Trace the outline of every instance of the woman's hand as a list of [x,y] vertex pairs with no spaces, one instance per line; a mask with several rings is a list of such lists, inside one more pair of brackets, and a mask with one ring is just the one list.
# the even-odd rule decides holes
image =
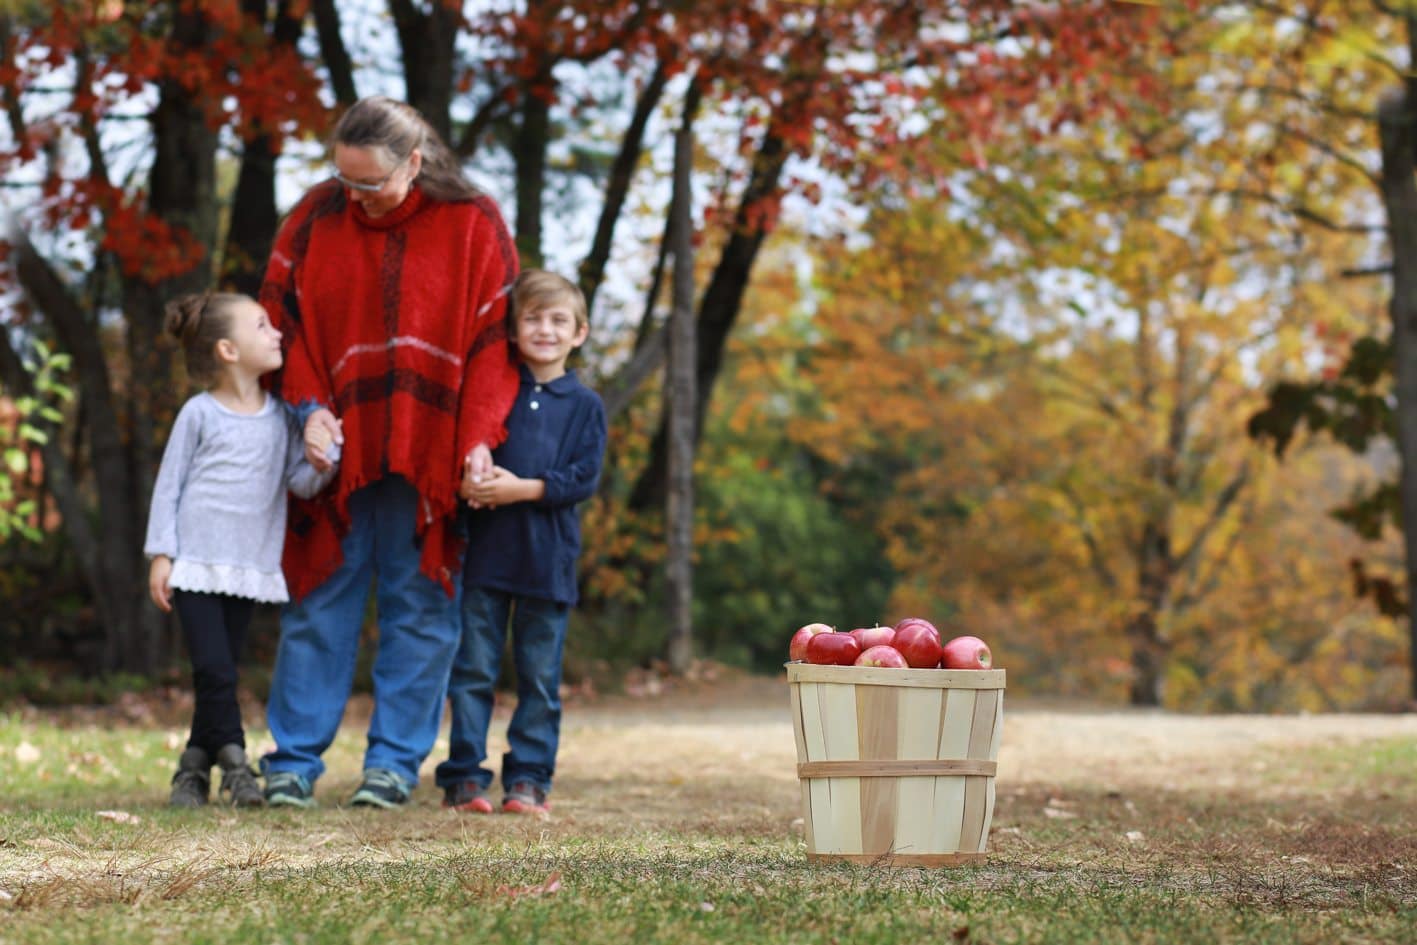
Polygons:
[[490,448],[484,443],[479,443],[470,450],[465,460],[465,475],[470,476],[475,483],[481,478],[490,475],[493,469],[493,462]]
[[479,443],[470,450],[464,460],[462,480],[459,489],[459,495],[473,508],[484,508],[484,504],[474,498],[474,489],[492,474],[493,464],[490,449],[483,443]]
[[333,463],[326,453],[331,443],[343,445],[344,441],[341,422],[327,408],[319,408],[312,413],[307,420],[304,430],[305,455],[308,462],[319,472],[324,472],[331,468]]
[[149,584],[150,596],[154,603],[164,612],[171,612],[170,593],[169,581],[172,569],[172,560],[164,555],[156,555],[150,563]]

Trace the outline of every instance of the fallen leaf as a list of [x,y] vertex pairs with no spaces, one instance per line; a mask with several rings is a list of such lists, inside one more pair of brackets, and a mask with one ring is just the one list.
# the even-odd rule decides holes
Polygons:
[[141,823],[141,819],[137,816],[125,811],[117,810],[102,810],[95,813],[99,818],[111,820],[117,823],[134,824]]
[[551,873],[542,884],[515,887],[507,885],[499,885],[496,889],[497,894],[513,898],[553,894],[561,889],[560,875],[559,871]]

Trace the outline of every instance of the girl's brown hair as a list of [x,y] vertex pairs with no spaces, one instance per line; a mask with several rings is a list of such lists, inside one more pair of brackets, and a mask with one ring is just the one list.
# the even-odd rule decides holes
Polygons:
[[333,131],[332,143],[380,151],[383,165],[391,170],[409,159],[416,148],[422,154],[422,164],[416,181],[428,197],[445,201],[466,201],[475,199],[482,194],[464,175],[458,159],[418,111],[410,105],[385,96],[374,96],[359,100],[340,117]]
[[248,297],[234,293],[216,293],[206,292],[186,295],[173,300],[166,305],[165,329],[181,342],[188,376],[202,384],[210,384],[216,379],[219,365],[215,350],[216,342],[230,337],[232,328],[232,308]]

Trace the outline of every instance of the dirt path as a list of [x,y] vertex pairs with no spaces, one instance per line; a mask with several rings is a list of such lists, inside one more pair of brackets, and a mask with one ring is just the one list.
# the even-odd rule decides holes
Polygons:
[[[1253,715],[1195,716],[1148,710],[1059,709],[1006,700],[999,772],[1000,783],[1127,788],[1222,789],[1268,781],[1264,773],[1276,758],[1301,758],[1308,752],[1372,739],[1417,738],[1417,714]],[[567,747],[581,762],[596,763],[590,756],[651,745],[677,763],[716,773],[737,764],[762,776],[794,779],[795,754],[785,678],[736,677],[705,683],[680,684],[672,691],[638,697],[619,696],[566,707]],[[1285,783],[1275,783],[1274,791],[1285,792]]]

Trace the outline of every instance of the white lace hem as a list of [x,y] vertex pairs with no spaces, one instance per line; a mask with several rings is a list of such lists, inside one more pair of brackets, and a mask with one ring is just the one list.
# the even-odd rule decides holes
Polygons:
[[289,599],[286,583],[281,572],[265,572],[237,565],[195,562],[178,559],[174,564],[169,581],[170,587],[190,591],[222,594],[268,603],[286,603]]

